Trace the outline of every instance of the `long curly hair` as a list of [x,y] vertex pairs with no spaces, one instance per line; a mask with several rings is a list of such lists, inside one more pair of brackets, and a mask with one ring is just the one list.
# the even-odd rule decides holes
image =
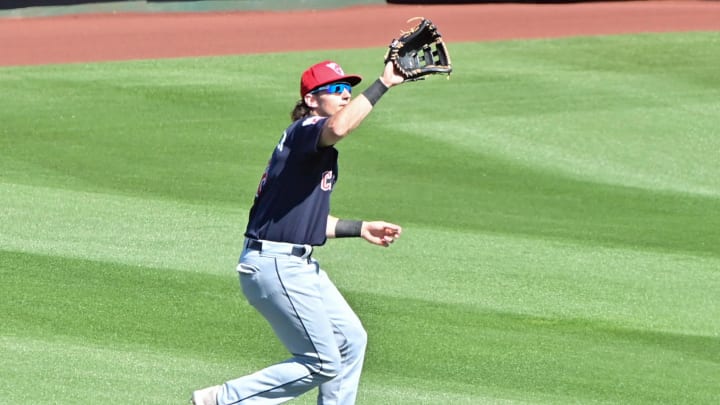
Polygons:
[[304,99],[301,99],[297,101],[295,106],[291,113],[291,118],[292,122],[293,122],[311,115],[311,108],[305,104]]

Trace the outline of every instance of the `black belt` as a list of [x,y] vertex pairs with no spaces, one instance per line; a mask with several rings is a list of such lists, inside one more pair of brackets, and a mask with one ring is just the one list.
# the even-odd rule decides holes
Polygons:
[[[301,258],[308,257],[310,256],[305,254],[308,252],[304,246],[294,246],[286,253],[294,256]],[[249,249],[258,251],[263,252],[263,242],[255,239],[249,239],[247,246]]]

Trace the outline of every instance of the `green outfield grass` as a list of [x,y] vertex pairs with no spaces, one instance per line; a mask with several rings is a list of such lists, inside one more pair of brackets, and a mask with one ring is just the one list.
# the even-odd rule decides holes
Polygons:
[[[713,404],[720,400],[720,58],[720,33],[688,33],[452,44],[455,74],[391,89],[360,129],[341,145],[340,180],[334,192],[333,213],[343,217],[390,220],[404,225],[404,237],[390,249],[380,249],[358,240],[332,240],[315,254],[363,319],[371,339],[358,404],[655,404],[660,403]],[[328,57],[366,78],[360,90],[380,73],[382,48],[247,56],[0,68],[0,132],[0,296],[0,402],[16,404],[185,404],[191,390],[240,376],[287,357],[266,324],[243,299],[234,270],[249,207],[260,175],[297,99],[299,74],[306,66]],[[314,392],[296,402],[314,404]]]

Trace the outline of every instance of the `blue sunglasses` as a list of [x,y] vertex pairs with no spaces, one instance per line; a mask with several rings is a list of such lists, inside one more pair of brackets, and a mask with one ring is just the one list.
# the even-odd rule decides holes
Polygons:
[[315,89],[310,93],[315,94],[321,92],[326,92],[330,94],[341,94],[345,91],[352,92],[352,87],[349,83],[342,82],[338,83],[334,83],[322,86]]

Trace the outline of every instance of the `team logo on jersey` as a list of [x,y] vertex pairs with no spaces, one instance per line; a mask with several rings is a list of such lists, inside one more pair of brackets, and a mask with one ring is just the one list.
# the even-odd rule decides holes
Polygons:
[[331,171],[327,171],[323,173],[322,179],[320,185],[321,190],[325,191],[329,191],[332,190],[333,182],[333,172]]
[[343,70],[337,63],[332,62],[325,65],[327,66],[327,67],[333,70],[340,76],[344,76],[345,74]]

